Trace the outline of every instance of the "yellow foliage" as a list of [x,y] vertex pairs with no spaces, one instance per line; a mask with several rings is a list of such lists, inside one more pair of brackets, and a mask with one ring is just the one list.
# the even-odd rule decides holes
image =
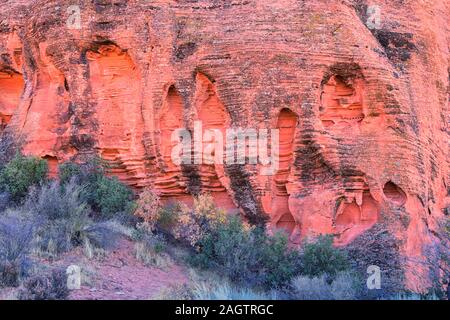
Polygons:
[[150,229],[154,229],[159,218],[160,210],[162,206],[161,200],[158,194],[150,188],[146,188],[140,195],[137,203],[137,207],[135,213],[136,216],[143,218],[145,223]]
[[202,194],[194,199],[194,204],[192,210],[184,204],[180,204],[180,210],[176,227],[174,229],[174,236],[178,239],[184,240],[194,247],[196,247],[198,242],[205,234],[226,221],[226,213],[215,206],[213,199],[210,194]]

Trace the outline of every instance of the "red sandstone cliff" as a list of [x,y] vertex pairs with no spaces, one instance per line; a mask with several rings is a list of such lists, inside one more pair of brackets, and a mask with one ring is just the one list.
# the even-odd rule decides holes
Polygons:
[[[321,233],[337,233],[337,244],[347,244],[376,224],[381,224],[399,239],[408,270],[407,279],[410,286],[420,288],[425,270],[420,268],[427,246],[438,240],[437,223],[449,205],[450,172],[449,140],[450,2],[446,0],[374,1],[381,8],[381,28],[367,28],[367,3],[363,0],[324,1],[270,0],[180,0],[2,1],[0,9],[0,112],[1,130],[10,130],[25,137],[24,152],[46,158],[54,175],[58,163],[95,152],[115,164],[114,174],[136,188],[153,185],[164,197],[188,200],[197,192],[210,191],[220,206],[238,210],[252,222],[268,221],[271,227],[283,226],[288,230],[294,243],[306,236]],[[258,176],[259,167],[254,165],[175,165],[170,158],[170,135],[178,127],[192,128],[195,120],[202,120],[205,128],[214,127],[223,130],[229,126],[280,129],[280,169],[272,176]],[[75,3],[80,6],[81,28],[69,28],[67,8]]]

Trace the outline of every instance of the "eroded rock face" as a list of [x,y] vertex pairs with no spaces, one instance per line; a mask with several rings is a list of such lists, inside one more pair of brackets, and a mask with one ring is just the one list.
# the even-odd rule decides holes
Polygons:
[[5,70],[0,73],[0,104],[1,108],[0,113],[0,130],[4,130],[8,124],[14,112],[20,101],[20,97],[23,90],[24,83],[22,75],[13,71]]
[[[379,28],[368,28],[367,4],[364,0],[328,1],[261,0],[193,1],[80,1],[80,28],[66,23],[74,11],[66,11],[73,2],[65,1],[3,1],[0,16],[0,108],[1,130],[11,130],[25,137],[24,152],[48,159],[52,174],[56,176],[58,163],[96,153],[115,164],[114,174],[136,189],[151,185],[167,199],[192,200],[192,195],[201,192],[211,192],[217,203],[232,211],[239,211],[252,223],[269,223],[270,229],[285,228],[295,244],[306,237],[322,233],[336,233],[336,245],[345,245],[377,224],[381,224],[401,242],[401,255],[406,257],[407,281],[411,288],[419,290],[427,286],[426,268],[421,266],[426,246],[436,241],[436,224],[449,204],[449,18],[449,1],[380,1],[381,24]],[[176,166],[170,159],[172,132],[181,126],[193,131],[197,120],[203,121],[203,130],[217,129],[223,132],[227,127],[276,128],[280,130],[280,166],[273,176],[259,176],[260,165],[197,164]]]

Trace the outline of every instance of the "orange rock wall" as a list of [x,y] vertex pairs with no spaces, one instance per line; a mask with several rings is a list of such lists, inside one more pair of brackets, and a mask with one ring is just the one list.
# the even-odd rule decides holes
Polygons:
[[[449,205],[449,77],[450,64],[449,45],[450,1],[376,1],[381,10],[381,29],[369,29],[366,25],[368,0],[325,1],[269,0],[179,1],[110,0],[80,1],[81,29],[67,28],[67,9],[74,1],[32,1],[17,0],[3,2],[0,14],[0,108],[1,130],[11,130],[26,137],[24,152],[48,159],[54,176],[58,163],[96,153],[115,164],[114,174],[133,187],[154,186],[164,197],[189,200],[194,193],[210,191],[218,203],[231,210],[239,210],[249,221],[287,229],[293,242],[320,233],[337,234],[336,245],[345,245],[377,223],[382,223],[399,239],[408,270],[407,279],[411,287],[425,286],[423,268],[419,267],[427,245],[436,240],[436,223]],[[205,130],[214,127],[222,131],[229,127],[280,128],[280,167],[274,176],[259,176],[259,165],[175,165],[170,161],[171,133],[181,125],[193,131],[196,120],[203,120]]]

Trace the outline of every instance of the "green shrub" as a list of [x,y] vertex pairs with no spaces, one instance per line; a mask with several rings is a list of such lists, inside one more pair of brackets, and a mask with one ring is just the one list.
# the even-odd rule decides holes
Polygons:
[[65,269],[55,269],[48,273],[35,275],[31,277],[24,282],[24,286],[19,292],[18,296],[20,300],[63,300],[67,298],[69,294],[69,290],[67,286],[67,277]]
[[180,204],[178,203],[170,203],[160,209],[158,218],[157,223],[158,226],[164,230],[171,232],[176,225],[179,218],[179,213],[181,210]]
[[9,163],[4,166],[0,173],[0,187],[3,191],[7,191],[15,201],[21,200],[27,193],[29,188],[34,185],[38,184],[45,180],[47,175],[47,161],[33,157],[27,157],[17,154]]
[[94,193],[94,206],[98,208],[101,213],[106,217],[112,217],[113,214],[125,211],[129,211],[132,207],[133,201],[132,203],[133,196],[132,191],[115,177],[111,178],[107,177],[101,177],[96,183]]
[[92,157],[81,163],[67,162],[60,164],[59,169],[59,177],[61,182],[65,183],[73,179],[80,185],[86,185],[95,184],[98,179],[106,175],[109,168],[108,164],[105,161],[98,157]]
[[59,170],[58,168],[59,175],[59,179],[62,185],[70,181],[71,179],[79,177],[82,173],[82,171],[81,166],[75,163],[71,162],[66,162],[59,165]]
[[285,285],[287,283],[299,272],[299,257],[297,252],[288,248],[288,239],[285,233],[281,232],[280,233],[276,233],[272,236],[266,236],[262,237],[261,250],[265,260],[264,265],[267,271],[265,276],[266,278],[265,282],[267,283],[266,287],[271,288],[278,288]]
[[[258,276],[254,272],[261,259],[251,247],[253,244],[253,238],[254,234],[245,230],[241,221],[236,217],[231,217],[225,224],[221,225],[213,232],[204,235],[199,241],[200,247],[200,252],[196,255],[192,257],[192,263],[196,266],[206,269],[215,269],[224,275],[228,277],[233,281],[245,280],[251,276]],[[253,284],[258,280],[252,279]]]
[[302,274],[307,276],[314,277],[320,276],[325,274],[332,278],[339,272],[349,270],[350,266],[346,253],[344,251],[333,246],[333,237],[329,235],[320,235],[315,241],[306,243],[303,247],[301,255],[301,260]]
[[106,176],[108,169],[107,163],[99,158],[92,158],[85,162],[80,164],[69,162],[60,165],[59,169],[60,173],[60,181],[64,184],[71,180],[75,180],[76,183],[84,186],[80,197],[91,206],[96,211],[101,213],[103,218],[111,218],[113,215],[125,212],[129,214],[132,210],[134,205],[133,198],[133,194],[130,188],[122,183],[115,177],[110,178]]
[[201,238],[199,242],[200,252],[191,259],[194,265],[202,268],[215,270],[236,284],[256,287],[260,286],[266,289],[279,288],[285,286],[298,272],[298,256],[297,252],[288,248],[288,242],[286,236],[280,233],[269,237],[262,228],[249,227],[243,224],[239,217],[235,216],[227,219],[225,223],[219,225]]

